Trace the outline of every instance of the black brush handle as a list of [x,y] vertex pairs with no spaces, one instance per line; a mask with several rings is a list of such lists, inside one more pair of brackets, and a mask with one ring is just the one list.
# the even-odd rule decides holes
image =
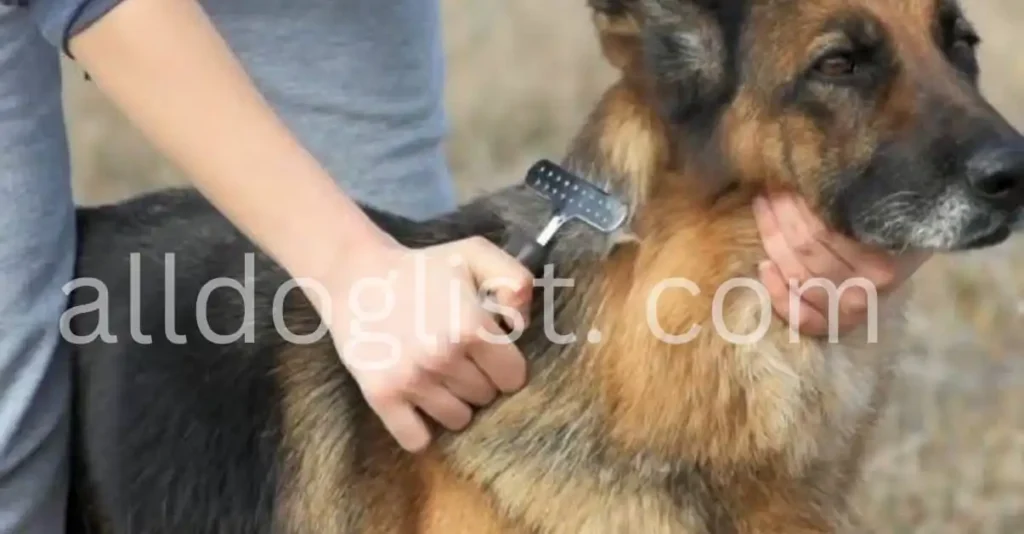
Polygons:
[[543,270],[547,256],[548,250],[535,240],[530,239],[521,245],[518,251],[515,255],[516,260],[525,266],[536,277],[543,275]]
[[[548,248],[543,246],[534,239],[519,232],[514,232],[509,241],[505,244],[504,249],[531,272],[535,278],[543,275],[543,269],[547,258]],[[511,325],[506,324],[504,317],[499,317],[499,325],[504,329],[506,334],[511,333]],[[494,290],[487,290],[484,299],[495,299],[495,294]]]
[[543,275],[543,270],[548,254],[548,247],[541,245],[532,235],[528,235],[520,230],[512,231],[509,238],[503,246],[503,249],[523,265],[532,273],[535,278]]

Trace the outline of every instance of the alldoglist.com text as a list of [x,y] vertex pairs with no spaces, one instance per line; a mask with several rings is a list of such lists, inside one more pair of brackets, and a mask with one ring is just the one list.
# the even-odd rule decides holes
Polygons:
[[[243,282],[231,277],[212,278],[199,289],[194,306],[195,324],[205,340],[214,344],[255,343],[256,315],[267,310],[257,310],[255,266],[255,256],[250,253],[245,255]],[[422,342],[436,342],[424,327],[426,314],[440,313],[437,309],[427,310],[423,298],[426,262],[423,258],[418,264],[416,294],[395,296],[395,273],[361,279],[347,291],[345,315],[351,317],[346,331],[347,343],[384,343],[393,351],[400,352],[399,342],[383,332],[366,329],[373,323],[383,321],[400,306],[414,306],[417,329]],[[336,308],[328,289],[316,280],[299,278],[288,280],[276,288],[269,311],[277,334],[288,343],[303,345],[318,342],[327,332]],[[755,344],[769,332],[774,311],[768,289],[756,278],[732,278],[719,286],[712,297],[712,326],[716,334],[735,344]],[[122,342],[110,331],[111,297],[106,284],[95,278],[76,278],[64,286],[65,295],[85,287],[97,291],[94,301],[70,307],[61,315],[60,328],[65,340],[73,344]],[[829,279],[813,278],[802,284],[790,281],[790,323],[794,324],[803,303],[801,296],[810,289],[824,290],[828,296],[829,342],[838,341],[839,299],[845,291],[855,288],[865,291],[868,343],[877,342],[878,294],[874,284],[865,278],[852,278],[838,286]],[[701,334],[706,325],[694,324],[684,332],[668,332],[658,321],[658,305],[669,290],[684,291],[694,298],[702,294],[700,287],[692,280],[679,277],[665,279],[653,286],[646,297],[645,322],[652,335],[667,344],[690,343]],[[564,344],[577,342],[577,333],[557,333],[555,326],[555,289],[573,289],[574,279],[555,277],[549,264],[541,276],[533,280],[534,288],[542,289],[541,316],[531,317],[531,323],[541,319],[544,337],[552,343]],[[511,281],[496,279],[480,285],[480,298],[483,309],[499,317],[510,329],[502,335],[483,330],[477,333],[489,343],[514,343],[525,331],[525,320],[516,310],[484,297],[492,291],[511,287]],[[186,344],[190,340],[176,331],[176,318],[181,310],[177,303],[174,253],[164,255],[162,288],[164,338],[173,344]],[[314,332],[298,335],[287,326],[284,298],[293,290],[303,291],[311,299],[317,299],[322,321]],[[726,324],[724,309],[727,297],[737,291],[753,291],[760,307],[757,328],[747,333],[732,332]],[[211,327],[208,314],[211,295],[217,290],[238,292],[243,309],[231,309],[233,317],[241,312],[241,323],[235,332],[217,332]],[[139,253],[130,256],[130,335],[133,343],[147,345],[153,342],[152,335],[142,331],[142,269]],[[464,316],[458,308],[460,284],[453,279],[450,290],[452,336],[460,332],[457,318]],[[86,333],[72,333],[72,318],[85,314],[96,314],[94,331]],[[600,343],[604,337],[600,331],[589,330],[585,336],[587,343]],[[364,300],[375,291],[378,310],[367,309]],[[799,335],[791,328],[791,341],[799,341]],[[452,258],[455,265],[461,258]]]

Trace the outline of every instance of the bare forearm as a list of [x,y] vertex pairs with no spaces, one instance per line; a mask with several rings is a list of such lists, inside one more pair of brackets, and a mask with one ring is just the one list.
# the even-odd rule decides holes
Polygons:
[[71,41],[68,48],[96,82],[159,149],[163,151],[193,179],[195,184],[220,210],[295,276],[323,276],[333,267],[340,250],[383,244],[386,239],[334,182],[312,156],[301,147],[263,99],[197,2],[177,0],[127,0]]
[[[468,239],[429,248],[424,255],[400,246],[374,226],[290,134],[264,102],[195,0],[126,0],[72,39],[68,48],[104,90],[148,137],[191,176],[199,188],[229,217],[295,276],[319,278],[327,290],[328,301],[309,295],[330,328],[336,351],[388,431],[409,451],[421,450],[432,440],[425,415],[456,431],[472,420],[472,407],[492,402],[498,393],[519,390],[526,379],[526,361],[513,345],[489,342],[480,333],[499,329],[493,319],[481,306],[476,291],[487,280],[500,279],[528,289],[530,272],[495,245],[483,240]],[[365,276],[376,277],[385,272],[389,295],[426,290],[424,308],[389,305],[387,295],[375,302],[391,309],[375,332],[352,330],[364,322],[346,305],[354,281]],[[501,305],[522,312],[530,305],[529,298],[500,291],[495,295]],[[384,336],[393,343],[382,352],[378,343],[366,343],[366,334]],[[453,265],[444,258],[462,257],[462,266]],[[450,338],[452,332],[471,332],[476,335]],[[335,303],[330,314],[323,313],[328,303]],[[415,317],[425,309],[431,310],[427,317]],[[428,276],[424,285],[416,282],[422,275]]]

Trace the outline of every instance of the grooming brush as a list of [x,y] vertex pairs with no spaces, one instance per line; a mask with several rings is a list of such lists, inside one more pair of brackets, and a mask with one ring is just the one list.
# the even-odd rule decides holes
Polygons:
[[[536,276],[540,274],[553,238],[566,223],[577,220],[598,231],[611,235],[622,227],[627,218],[628,208],[626,204],[602,188],[573,174],[552,162],[542,159],[534,164],[527,172],[525,182],[535,192],[549,201],[552,207],[551,217],[536,237],[531,239],[519,233],[515,234],[517,238],[508,248],[515,251],[514,256]],[[485,293],[485,299],[494,299],[494,292],[490,290]],[[509,325],[503,324],[507,331],[512,329]]]
[[548,160],[540,160],[528,170],[525,182],[534,191],[549,201],[552,206],[551,218],[536,237],[521,244],[515,254],[515,258],[537,275],[541,269],[552,239],[565,224],[573,220],[577,220],[600,232],[611,234],[619,229],[627,219],[628,208],[624,202],[598,186],[577,176]]

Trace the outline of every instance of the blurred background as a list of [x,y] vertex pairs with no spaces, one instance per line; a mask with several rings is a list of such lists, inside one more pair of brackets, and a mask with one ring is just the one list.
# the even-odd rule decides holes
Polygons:
[[[998,250],[933,261],[918,273],[908,348],[900,359],[902,374],[894,400],[877,437],[857,501],[878,533],[1024,533],[1024,242],[1020,239]],[[557,158],[613,75],[598,54],[584,0],[519,0],[513,1],[443,0],[449,65],[448,105],[452,124],[449,153],[463,198],[519,179],[526,166],[540,156]],[[76,197],[83,204],[114,200],[184,180],[69,66],[67,94]],[[1024,65],[1020,45],[1024,40],[1024,4],[1019,0],[962,0],[982,35],[983,89],[992,102],[1019,127],[1024,127]]]

